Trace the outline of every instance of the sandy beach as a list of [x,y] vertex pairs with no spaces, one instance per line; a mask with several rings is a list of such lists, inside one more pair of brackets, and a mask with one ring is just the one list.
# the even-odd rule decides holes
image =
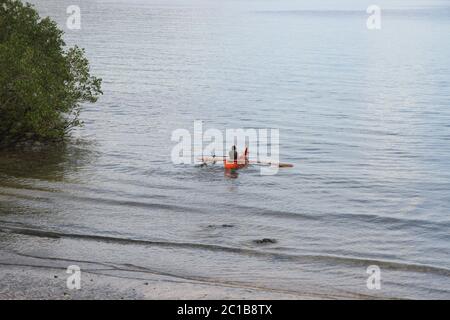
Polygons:
[[[201,300],[206,299],[258,299],[331,299],[339,297],[303,294],[261,287],[244,286],[239,284],[225,283],[219,283],[213,280],[207,280],[191,279],[174,275],[165,275],[133,266],[129,266],[81,261],[71,261],[37,258],[0,251],[0,264],[2,272],[0,274],[0,299],[46,299],[59,300],[82,299],[177,299]],[[68,264],[78,264],[81,269],[81,288],[69,290],[66,283],[69,276],[66,272]]]

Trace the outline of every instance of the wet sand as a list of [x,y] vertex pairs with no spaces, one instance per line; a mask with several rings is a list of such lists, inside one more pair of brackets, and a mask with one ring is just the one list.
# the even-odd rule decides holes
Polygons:
[[[206,281],[202,281],[155,273],[132,266],[123,266],[83,261],[58,261],[50,258],[45,259],[19,255],[10,252],[0,251],[0,299],[45,299],[60,300],[83,299],[217,299],[309,299],[338,298],[333,296],[323,297],[305,294],[303,295],[264,288],[252,287]],[[81,288],[69,290],[66,283],[70,274],[66,273],[67,263],[79,265],[81,269]]]

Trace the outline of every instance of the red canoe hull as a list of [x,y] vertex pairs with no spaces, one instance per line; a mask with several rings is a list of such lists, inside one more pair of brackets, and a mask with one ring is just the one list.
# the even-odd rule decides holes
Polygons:
[[224,161],[224,168],[228,170],[234,170],[242,168],[246,166],[246,164],[241,164],[237,162],[229,162],[225,160]]

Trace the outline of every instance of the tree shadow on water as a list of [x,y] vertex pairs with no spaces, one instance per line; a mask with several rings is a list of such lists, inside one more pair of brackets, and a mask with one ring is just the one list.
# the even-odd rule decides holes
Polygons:
[[0,187],[3,181],[13,178],[18,179],[37,179],[57,182],[66,180],[70,177],[74,177],[76,173],[93,161],[97,156],[93,143],[78,139],[76,140],[72,139],[67,141],[56,144],[48,145],[37,145],[4,149],[0,149]]

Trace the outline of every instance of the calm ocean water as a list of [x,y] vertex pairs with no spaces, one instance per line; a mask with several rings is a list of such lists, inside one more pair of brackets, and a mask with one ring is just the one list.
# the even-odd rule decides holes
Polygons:
[[[104,95],[96,105],[87,105],[82,115],[86,127],[74,132],[74,141],[65,147],[31,153],[3,152],[0,157],[0,249],[33,256],[131,264],[190,279],[330,297],[450,298],[450,40],[450,3],[446,1],[377,1],[382,10],[382,30],[370,31],[366,28],[368,2],[362,1],[224,1],[121,1],[78,1],[82,15],[82,31],[65,29],[66,9],[73,1],[34,1],[42,14],[52,16],[66,31],[66,41],[85,48],[94,74],[104,79]],[[256,166],[240,172],[237,179],[226,178],[220,166],[204,168],[171,164],[171,132],[179,127],[193,131],[193,120],[202,120],[206,128],[280,128],[281,160],[296,165],[273,176],[261,176]],[[369,290],[366,286],[368,265],[380,266],[382,279],[381,290]],[[255,239],[272,238],[276,243],[258,244]],[[46,239],[47,232],[57,232],[59,239]]]

